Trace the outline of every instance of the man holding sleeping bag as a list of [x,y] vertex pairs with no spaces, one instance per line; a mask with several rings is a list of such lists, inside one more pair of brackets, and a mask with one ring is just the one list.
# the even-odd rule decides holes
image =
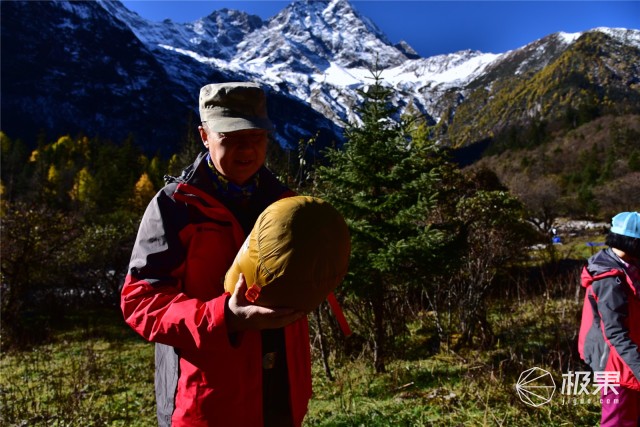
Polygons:
[[[326,218],[327,204],[315,199],[298,197],[279,182],[264,166],[269,131],[274,127],[267,116],[265,93],[256,83],[223,83],[204,86],[200,91],[199,105],[202,124],[199,131],[206,150],[178,177],[172,177],[149,204],[141,222],[121,296],[121,306],[126,322],[145,339],[156,343],[156,372],[155,381],[158,421],[160,426],[300,426],[304,417],[311,394],[310,349],[306,315],[307,305],[279,306],[277,297],[270,300],[267,283],[275,283],[270,289],[277,289],[277,260],[292,251],[279,248],[271,261],[263,254],[251,275],[252,283],[246,284],[243,273],[225,293],[225,276],[242,246],[246,251],[250,234],[258,217],[268,227],[272,220],[259,217],[268,207],[291,201],[283,210],[271,210],[271,216],[301,217],[288,208],[303,212],[322,206],[320,218]],[[346,274],[346,260],[333,261],[336,271],[329,272],[331,279],[320,284],[321,289],[307,283],[299,299],[310,297],[321,300]],[[341,247],[342,258],[348,258],[348,237],[343,219],[336,213],[331,227],[337,226],[338,237],[331,239]],[[319,274],[314,268],[308,268],[309,274]],[[301,284],[310,281],[301,277]]]

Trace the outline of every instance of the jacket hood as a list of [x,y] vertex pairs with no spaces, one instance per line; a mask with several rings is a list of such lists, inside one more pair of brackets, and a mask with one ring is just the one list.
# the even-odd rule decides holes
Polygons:
[[199,177],[201,173],[197,173],[200,166],[206,158],[207,152],[200,152],[193,163],[184,168],[179,176],[164,175],[164,179],[166,183],[187,183],[198,186],[197,184],[203,180]]
[[632,289],[633,293],[636,295],[640,295],[640,280],[631,278],[627,272],[624,266],[610,248],[607,248],[597,253],[588,260],[587,270],[592,277],[613,270],[619,270],[627,277],[627,281]]
[[593,276],[615,269],[624,271],[624,267],[609,247],[597,253],[591,257],[588,261],[587,269]]

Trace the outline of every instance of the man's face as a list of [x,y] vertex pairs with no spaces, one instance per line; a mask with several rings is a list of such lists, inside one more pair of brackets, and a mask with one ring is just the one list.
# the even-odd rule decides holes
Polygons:
[[267,131],[259,129],[251,129],[232,132],[220,133],[205,129],[201,126],[199,130],[204,144],[208,149],[213,163],[217,170],[230,181],[239,185],[244,185],[258,171],[265,161],[268,137]]

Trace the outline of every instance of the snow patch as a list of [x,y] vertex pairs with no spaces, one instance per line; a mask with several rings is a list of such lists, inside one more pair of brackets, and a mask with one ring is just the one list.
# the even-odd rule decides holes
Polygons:
[[561,32],[560,32],[556,34],[558,34],[558,38],[563,42],[566,44],[571,44],[577,40],[583,33],[581,32],[571,33]]
[[321,74],[317,74],[313,75],[314,80],[319,83],[329,83],[336,86],[348,87],[353,86],[359,86],[362,82],[361,78],[356,77],[354,74],[334,62],[330,62],[330,66]]
[[632,45],[640,49],[640,31],[621,28],[613,28],[599,27],[592,30],[602,32],[616,39],[625,44]]

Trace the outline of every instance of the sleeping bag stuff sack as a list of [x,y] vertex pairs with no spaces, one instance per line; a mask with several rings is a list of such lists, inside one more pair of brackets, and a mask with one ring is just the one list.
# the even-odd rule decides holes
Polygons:
[[339,212],[327,202],[317,198],[305,196],[296,196],[282,199],[268,206],[258,218],[251,232],[243,244],[225,277],[225,290],[233,294],[240,272],[244,275],[248,289],[245,295],[250,302],[266,307],[288,307],[297,309],[308,313],[318,306],[337,286],[347,273],[350,250],[350,238],[347,225]]

